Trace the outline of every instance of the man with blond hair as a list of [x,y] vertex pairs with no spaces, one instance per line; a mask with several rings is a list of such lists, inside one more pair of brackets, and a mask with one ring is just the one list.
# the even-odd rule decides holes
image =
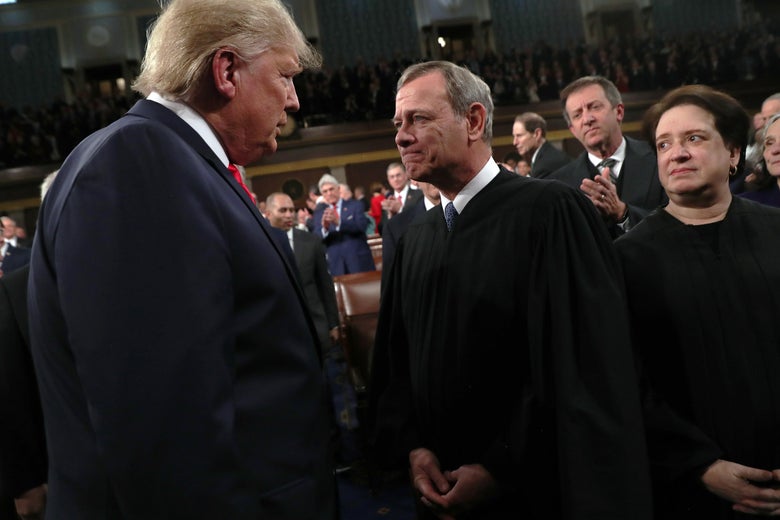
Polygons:
[[329,445],[329,414],[317,350],[317,335],[291,260],[253,201],[236,165],[248,165],[275,151],[281,127],[299,105],[292,77],[320,61],[280,0],[170,0],[151,30],[141,72],[133,88],[145,96],[122,119],[86,138],[65,161],[41,208],[30,276],[30,326],[33,355],[40,384],[50,459],[47,518],[90,520],[129,519],[223,519],[332,520],[336,517],[335,488]]

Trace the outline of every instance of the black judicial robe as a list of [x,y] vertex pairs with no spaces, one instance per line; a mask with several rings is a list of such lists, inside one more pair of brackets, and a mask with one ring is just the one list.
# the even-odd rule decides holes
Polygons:
[[503,495],[491,508],[475,512],[473,518],[498,518],[559,519],[622,519],[651,518],[650,484],[635,368],[616,256],[605,229],[589,200],[573,189],[556,182],[524,178],[503,171],[471,200],[448,233],[441,209],[433,209],[410,225],[400,242],[381,307],[374,358],[370,397],[374,431],[374,453],[385,464],[408,464],[408,451],[422,445],[434,451],[446,471],[471,463],[482,463],[501,484]]
[[[715,241],[706,238],[693,226],[686,225],[660,209],[615,243],[624,269],[634,336],[648,382],[659,399],[666,403],[675,417],[653,411],[648,414],[648,438],[653,474],[657,491],[656,513],[659,519],[693,518],[724,519],[750,517],[732,512],[730,504],[705,491],[697,477],[717,457],[769,471],[780,467],[780,210],[734,197],[725,219],[711,229]],[[670,435],[672,420],[683,421],[704,440],[683,449]]]

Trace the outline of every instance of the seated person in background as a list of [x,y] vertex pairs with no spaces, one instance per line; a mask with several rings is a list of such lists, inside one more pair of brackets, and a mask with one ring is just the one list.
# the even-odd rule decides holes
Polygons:
[[754,189],[740,193],[739,196],[744,198],[775,207],[780,207],[780,112],[770,117],[759,135],[760,139],[757,143],[760,155],[760,159],[755,169],[754,180],[747,182],[748,186],[753,186]]
[[615,242],[625,278],[634,343],[642,362],[648,387],[644,402],[650,461],[653,469],[656,519],[663,520],[704,519],[713,520],[745,518],[738,513],[767,514],[780,512],[780,386],[777,375],[780,371],[780,262],[780,210],[731,195],[728,179],[743,167],[749,118],[736,99],[705,86],[692,85],[673,90],[646,113],[646,128],[657,151],[659,176],[670,201]]
[[351,200],[344,200],[340,198],[338,181],[331,174],[325,174],[319,181],[319,189],[324,199],[324,203],[319,204],[313,215],[313,232],[321,238],[326,247],[329,270],[332,276],[375,270],[375,265],[371,251],[367,243],[366,229],[368,224],[366,215],[363,211],[362,202]]

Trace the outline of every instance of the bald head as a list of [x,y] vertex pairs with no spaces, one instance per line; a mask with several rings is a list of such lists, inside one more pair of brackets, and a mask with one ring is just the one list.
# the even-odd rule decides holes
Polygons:
[[288,231],[293,227],[295,219],[295,208],[292,199],[287,195],[280,192],[270,194],[266,200],[266,210],[265,215],[271,225],[284,231]]

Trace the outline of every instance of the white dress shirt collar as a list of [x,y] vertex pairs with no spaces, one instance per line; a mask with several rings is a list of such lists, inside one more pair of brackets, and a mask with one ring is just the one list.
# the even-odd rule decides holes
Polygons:
[[[611,168],[616,177],[619,177],[625,159],[626,151],[626,139],[623,137],[619,146],[615,152],[609,157],[617,160],[617,163]],[[596,167],[603,159],[588,152],[588,157],[591,163]]]
[[494,159],[491,156],[478,174],[474,177],[469,182],[456,196],[454,200],[450,201],[444,194],[441,194],[441,207],[443,212],[449,202],[452,202],[459,215],[471,199],[475,196],[497,176],[500,170]]
[[198,134],[226,167],[229,165],[229,159],[219,139],[205,119],[196,111],[188,105],[182,102],[169,100],[164,98],[157,92],[151,92],[147,98],[147,100],[155,102],[164,106],[174,112]]

